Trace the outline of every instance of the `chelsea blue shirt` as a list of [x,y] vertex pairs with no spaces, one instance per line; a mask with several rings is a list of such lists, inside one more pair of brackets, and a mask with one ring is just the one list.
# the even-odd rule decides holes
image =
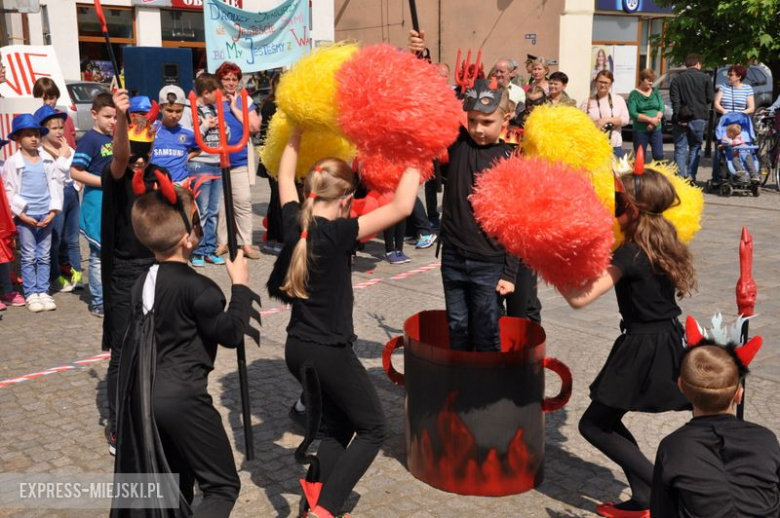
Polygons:
[[189,176],[186,166],[188,153],[194,149],[199,149],[192,131],[178,124],[170,128],[161,124],[156,132],[151,157],[151,163],[158,166],[167,168],[174,182],[181,182]]
[[[73,157],[72,166],[86,171],[101,178],[104,168],[109,166],[113,158],[112,136],[104,134],[93,129],[84,134],[78,143]],[[100,248],[102,197],[102,189],[98,187],[85,186],[81,207],[80,220],[80,229],[91,245]]]

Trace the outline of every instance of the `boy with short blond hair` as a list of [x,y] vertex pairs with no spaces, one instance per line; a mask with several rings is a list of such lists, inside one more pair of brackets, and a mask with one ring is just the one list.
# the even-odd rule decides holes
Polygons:
[[[204,496],[195,512],[197,516],[228,517],[238,495],[240,483],[234,463],[232,450],[220,416],[207,389],[208,374],[213,370],[218,344],[232,348],[237,347],[248,327],[252,301],[257,298],[248,287],[248,266],[240,250],[235,262],[227,261],[227,270],[233,284],[229,308],[225,311],[225,297],[215,282],[195,272],[187,263],[202,234],[192,193],[184,188],[173,186],[168,178],[160,176],[157,190],[139,196],[132,207],[132,221],[135,234],[141,243],[153,251],[157,262],[133,287],[131,323],[123,345],[119,378],[117,418],[118,443],[115,473],[161,473],[163,480],[170,480],[169,474],[179,474],[177,507],[183,516],[190,516],[195,480]],[[150,347],[157,353],[150,357],[147,352]],[[151,414],[144,413],[143,408],[151,408]],[[138,430],[151,430],[151,435]]]
[[693,405],[693,419],[661,441],[656,458],[651,497],[650,512],[652,517],[674,518],[758,516],[780,516],[780,446],[774,433],[762,426],[737,419],[734,408],[742,401],[744,390],[740,383],[747,370],[731,345],[690,345],[681,363],[678,387]]

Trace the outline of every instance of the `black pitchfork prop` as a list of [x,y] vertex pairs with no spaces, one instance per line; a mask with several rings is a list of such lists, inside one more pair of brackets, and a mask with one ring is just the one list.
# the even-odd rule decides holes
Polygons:
[[[736,286],[736,297],[739,314],[746,318],[755,314],[755,305],[757,293],[757,286],[752,274],[753,258],[753,242],[752,235],[748,232],[747,228],[743,226],[741,236],[739,249],[740,269],[740,276]],[[741,336],[741,342],[744,346],[748,341],[749,325],[749,321],[746,320],[743,324]],[[737,408],[737,415],[738,419],[743,420],[744,416],[744,403],[746,398],[744,390],[742,400]],[[743,391],[745,388],[744,377],[742,381]]]
[[[192,111],[194,134],[201,150],[207,154],[219,154],[222,179],[223,191],[229,255],[232,261],[236,259],[237,250],[236,226],[230,172],[230,154],[238,152],[246,146],[249,136],[248,94],[243,88],[241,92],[243,133],[241,139],[233,145],[228,145],[227,138],[222,90],[216,90],[216,103],[218,119],[219,146],[211,147],[207,146],[199,130],[200,126],[197,105],[197,97],[194,92],[190,92],[189,99]],[[241,397],[246,454],[248,460],[254,460],[254,451],[251,427],[251,412],[248,388],[245,345],[243,339],[237,349],[239,381]]]

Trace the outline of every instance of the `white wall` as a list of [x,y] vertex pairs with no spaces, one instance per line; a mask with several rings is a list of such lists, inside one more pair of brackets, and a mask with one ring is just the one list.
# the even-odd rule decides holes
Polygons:
[[591,51],[594,4],[593,0],[565,0],[564,11],[560,18],[559,56],[559,70],[564,70],[570,79],[566,92],[580,103],[590,95],[591,65]]
[[159,9],[145,7],[136,7],[136,26],[137,46],[158,47],[162,45],[161,30],[161,15]]

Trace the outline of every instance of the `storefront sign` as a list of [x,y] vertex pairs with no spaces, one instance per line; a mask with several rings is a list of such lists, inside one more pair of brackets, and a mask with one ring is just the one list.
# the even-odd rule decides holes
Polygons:
[[62,95],[57,104],[66,106],[70,105],[66,87],[56,54],[52,46],[39,46],[13,45],[0,48],[2,56],[2,63],[5,68],[6,81],[0,85],[0,95],[5,98],[31,98],[34,83],[38,78],[49,77],[55,82]]
[[213,73],[223,62],[230,61],[236,63],[244,73],[255,72],[288,66],[295,63],[308,52],[311,46],[311,38],[309,30],[309,0],[286,0],[273,10],[255,13],[231,7],[218,0],[204,0],[204,13],[208,70]]
[[[137,6],[152,7],[157,7],[194,10],[202,11],[203,9],[204,0],[132,0],[132,4]],[[243,0],[221,0],[225,3],[231,6],[239,8],[243,7]]]
[[671,7],[660,7],[652,0],[596,0],[595,6],[596,11],[619,11],[629,13],[646,13],[669,14],[673,12]]

